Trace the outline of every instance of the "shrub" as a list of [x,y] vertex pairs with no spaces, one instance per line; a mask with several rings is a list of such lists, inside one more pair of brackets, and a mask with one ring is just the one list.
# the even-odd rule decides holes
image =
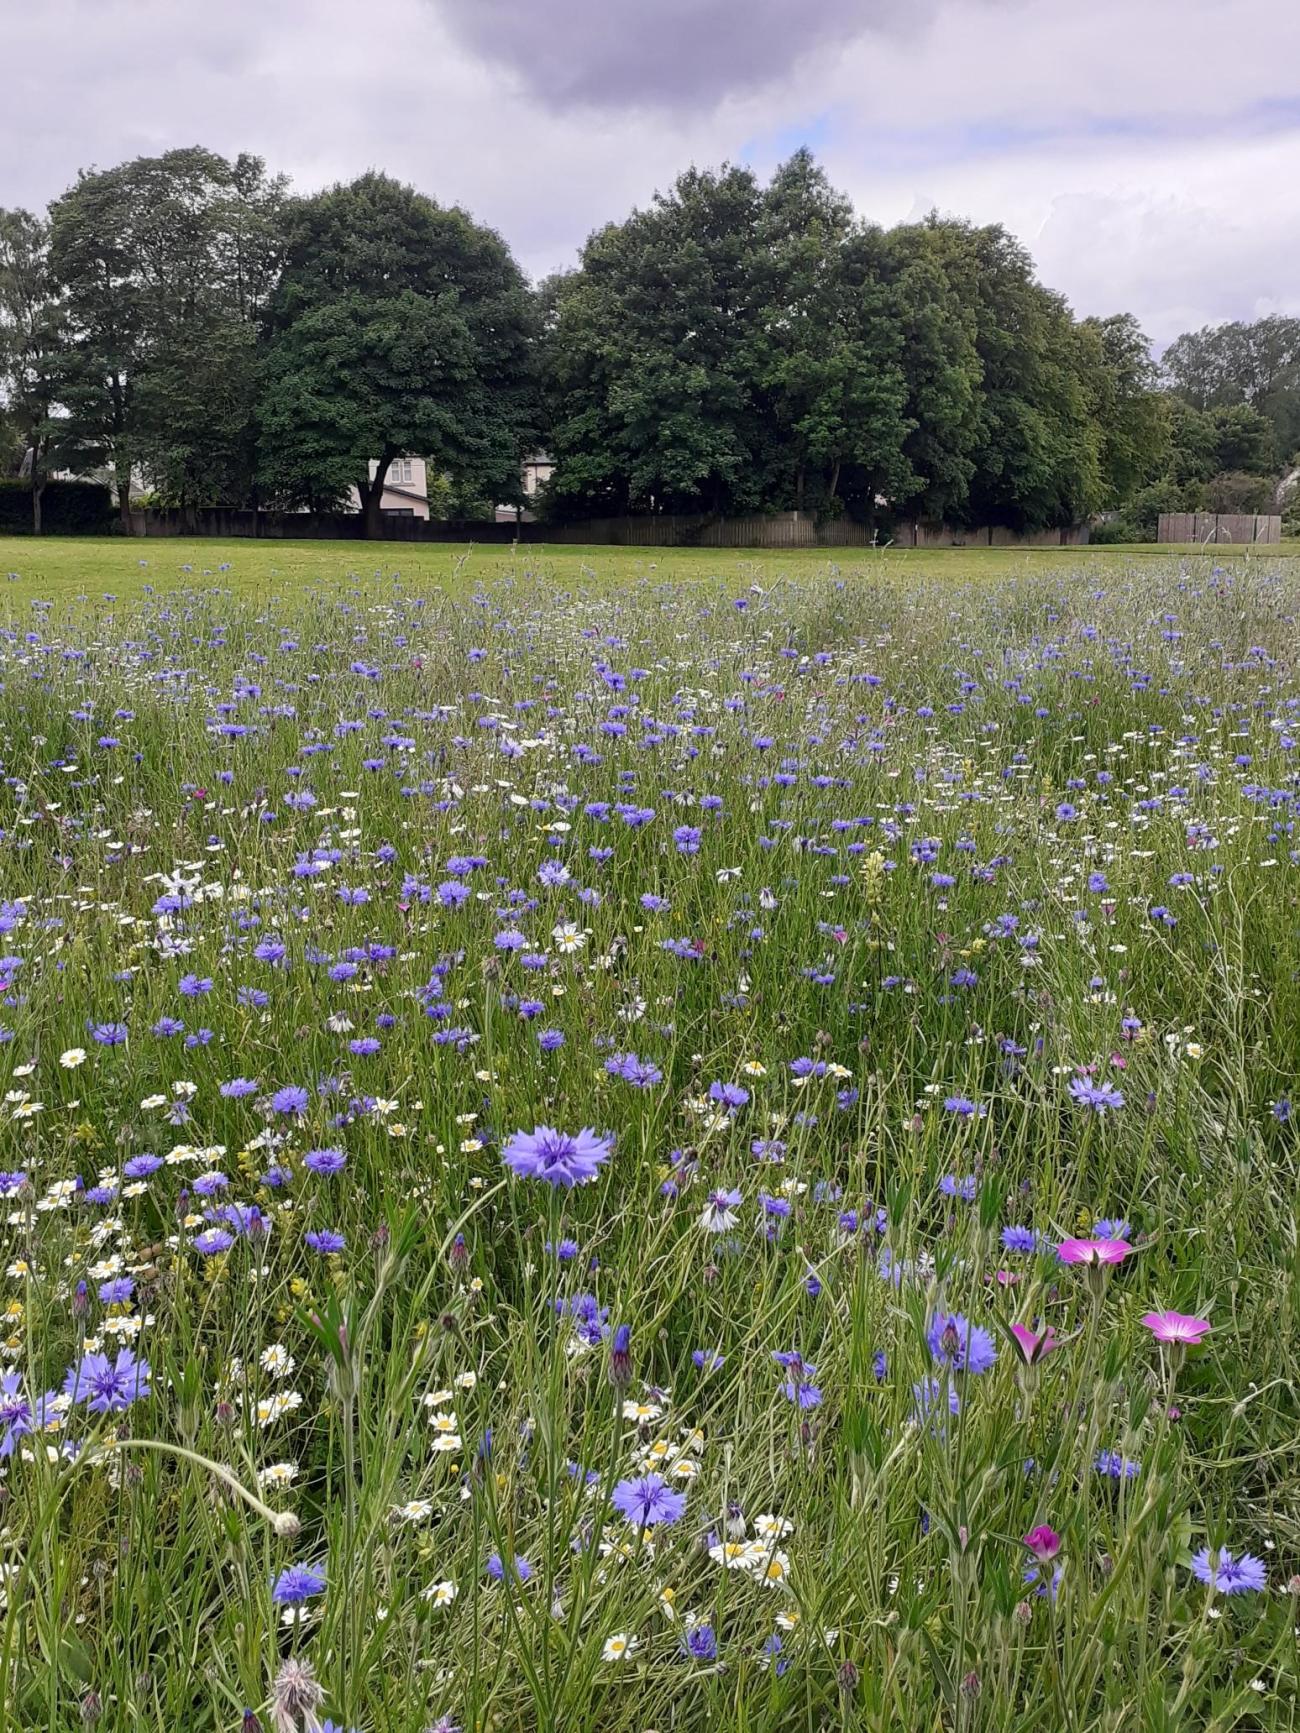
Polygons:
[[[52,480],[46,484],[42,496],[42,529],[47,534],[102,534],[111,529],[113,521],[112,497],[108,486],[98,483],[68,480]],[[0,477],[0,534],[29,534],[32,530],[31,490],[25,480]]]

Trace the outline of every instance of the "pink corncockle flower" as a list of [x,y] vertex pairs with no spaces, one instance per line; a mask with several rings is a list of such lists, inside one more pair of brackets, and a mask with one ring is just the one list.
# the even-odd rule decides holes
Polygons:
[[1029,1531],[1023,1538],[1023,1543],[1040,1563],[1046,1564],[1056,1557],[1061,1545],[1061,1538],[1049,1525],[1041,1524]]
[[1061,1242],[1058,1248],[1058,1260],[1066,1264],[1095,1265],[1106,1266],[1119,1264],[1133,1251],[1133,1247],[1120,1239],[1091,1239],[1067,1238]]
[[1000,1286],[1006,1287],[1018,1284],[1023,1278],[1020,1273],[1002,1269],[994,1272],[992,1279]]
[[1051,1325],[1046,1326],[1041,1332],[1037,1332],[1022,1324],[1012,1324],[1010,1329],[1024,1363],[1030,1366],[1035,1365],[1060,1346]]
[[1151,1332],[1157,1342],[1185,1347],[1199,1345],[1212,1326],[1209,1321],[1171,1310],[1144,1314],[1141,1321]]

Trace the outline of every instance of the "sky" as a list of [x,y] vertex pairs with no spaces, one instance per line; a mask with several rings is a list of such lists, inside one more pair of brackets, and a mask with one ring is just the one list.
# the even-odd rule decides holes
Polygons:
[[227,155],[252,150],[306,191],[377,167],[498,228],[533,277],[571,265],[589,232],[645,203],[687,166],[745,162],[761,174],[806,142],[864,217],[888,225],[938,211],[1006,225],[1031,251],[1043,281],[1064,293],[1079,315],[1133,311],[1159,347],[1187,328],[1300,309],[1300,6],[1293,0],[716,0],[152,0],[45,0],[5,9],[5,101],[0,106],[0,204],[40,208],[85,169],[196,142]]

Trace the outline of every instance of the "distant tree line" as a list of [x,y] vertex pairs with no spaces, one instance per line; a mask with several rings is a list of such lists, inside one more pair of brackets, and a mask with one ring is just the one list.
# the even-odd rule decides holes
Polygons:
[[799,151],[764,184],[748,169],[690,170],[646,208],[591,235],[574,269],[532,288],[498,234],[378,173],[302,198],[258,159],[189,148],[85,173],[43,216],[0,210],[0,469],[28,490],[35,529],[52,473],[105,474],[125,518],[135,475],[165,504],[339,509],[355,489],[370,533],[378,533],[384,478],[398,455],[427,458],[436,514],[474,516],[521,498],[520,459],[544,446],[556,466],[542,508],[555,516],[656,511],[843,513],[884,526],[899,518],[1043,528],[1112,513],[1117,533],[1148,534],[1158,510],[1198,506],[1255,509],[1300,441],[1300,320],[1273,318],[1185,335],[1167,351],[1162,374],[1131,315],[1075,320],[1063,299],[1037,282],[1027,252],[1002,229],[936,217],[886,230],[859,220],[807,151]]

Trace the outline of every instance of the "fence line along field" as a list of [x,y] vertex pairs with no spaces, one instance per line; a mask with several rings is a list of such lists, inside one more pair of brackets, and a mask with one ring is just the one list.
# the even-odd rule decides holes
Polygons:
[[25,547],[0,592],[0,1033],[5,1367],[0,1378],[0,1722],[25,1729],[424,1733],[424,1729],[1016,1729],[1016,1733],[1292,1726],[1300,1561],[1296,1075],[1300,566],[1283,558],[944,557],[935,564],[707,555],[427,555],[374,572],[361,550],[180,550],[58,570],[61,549]]

